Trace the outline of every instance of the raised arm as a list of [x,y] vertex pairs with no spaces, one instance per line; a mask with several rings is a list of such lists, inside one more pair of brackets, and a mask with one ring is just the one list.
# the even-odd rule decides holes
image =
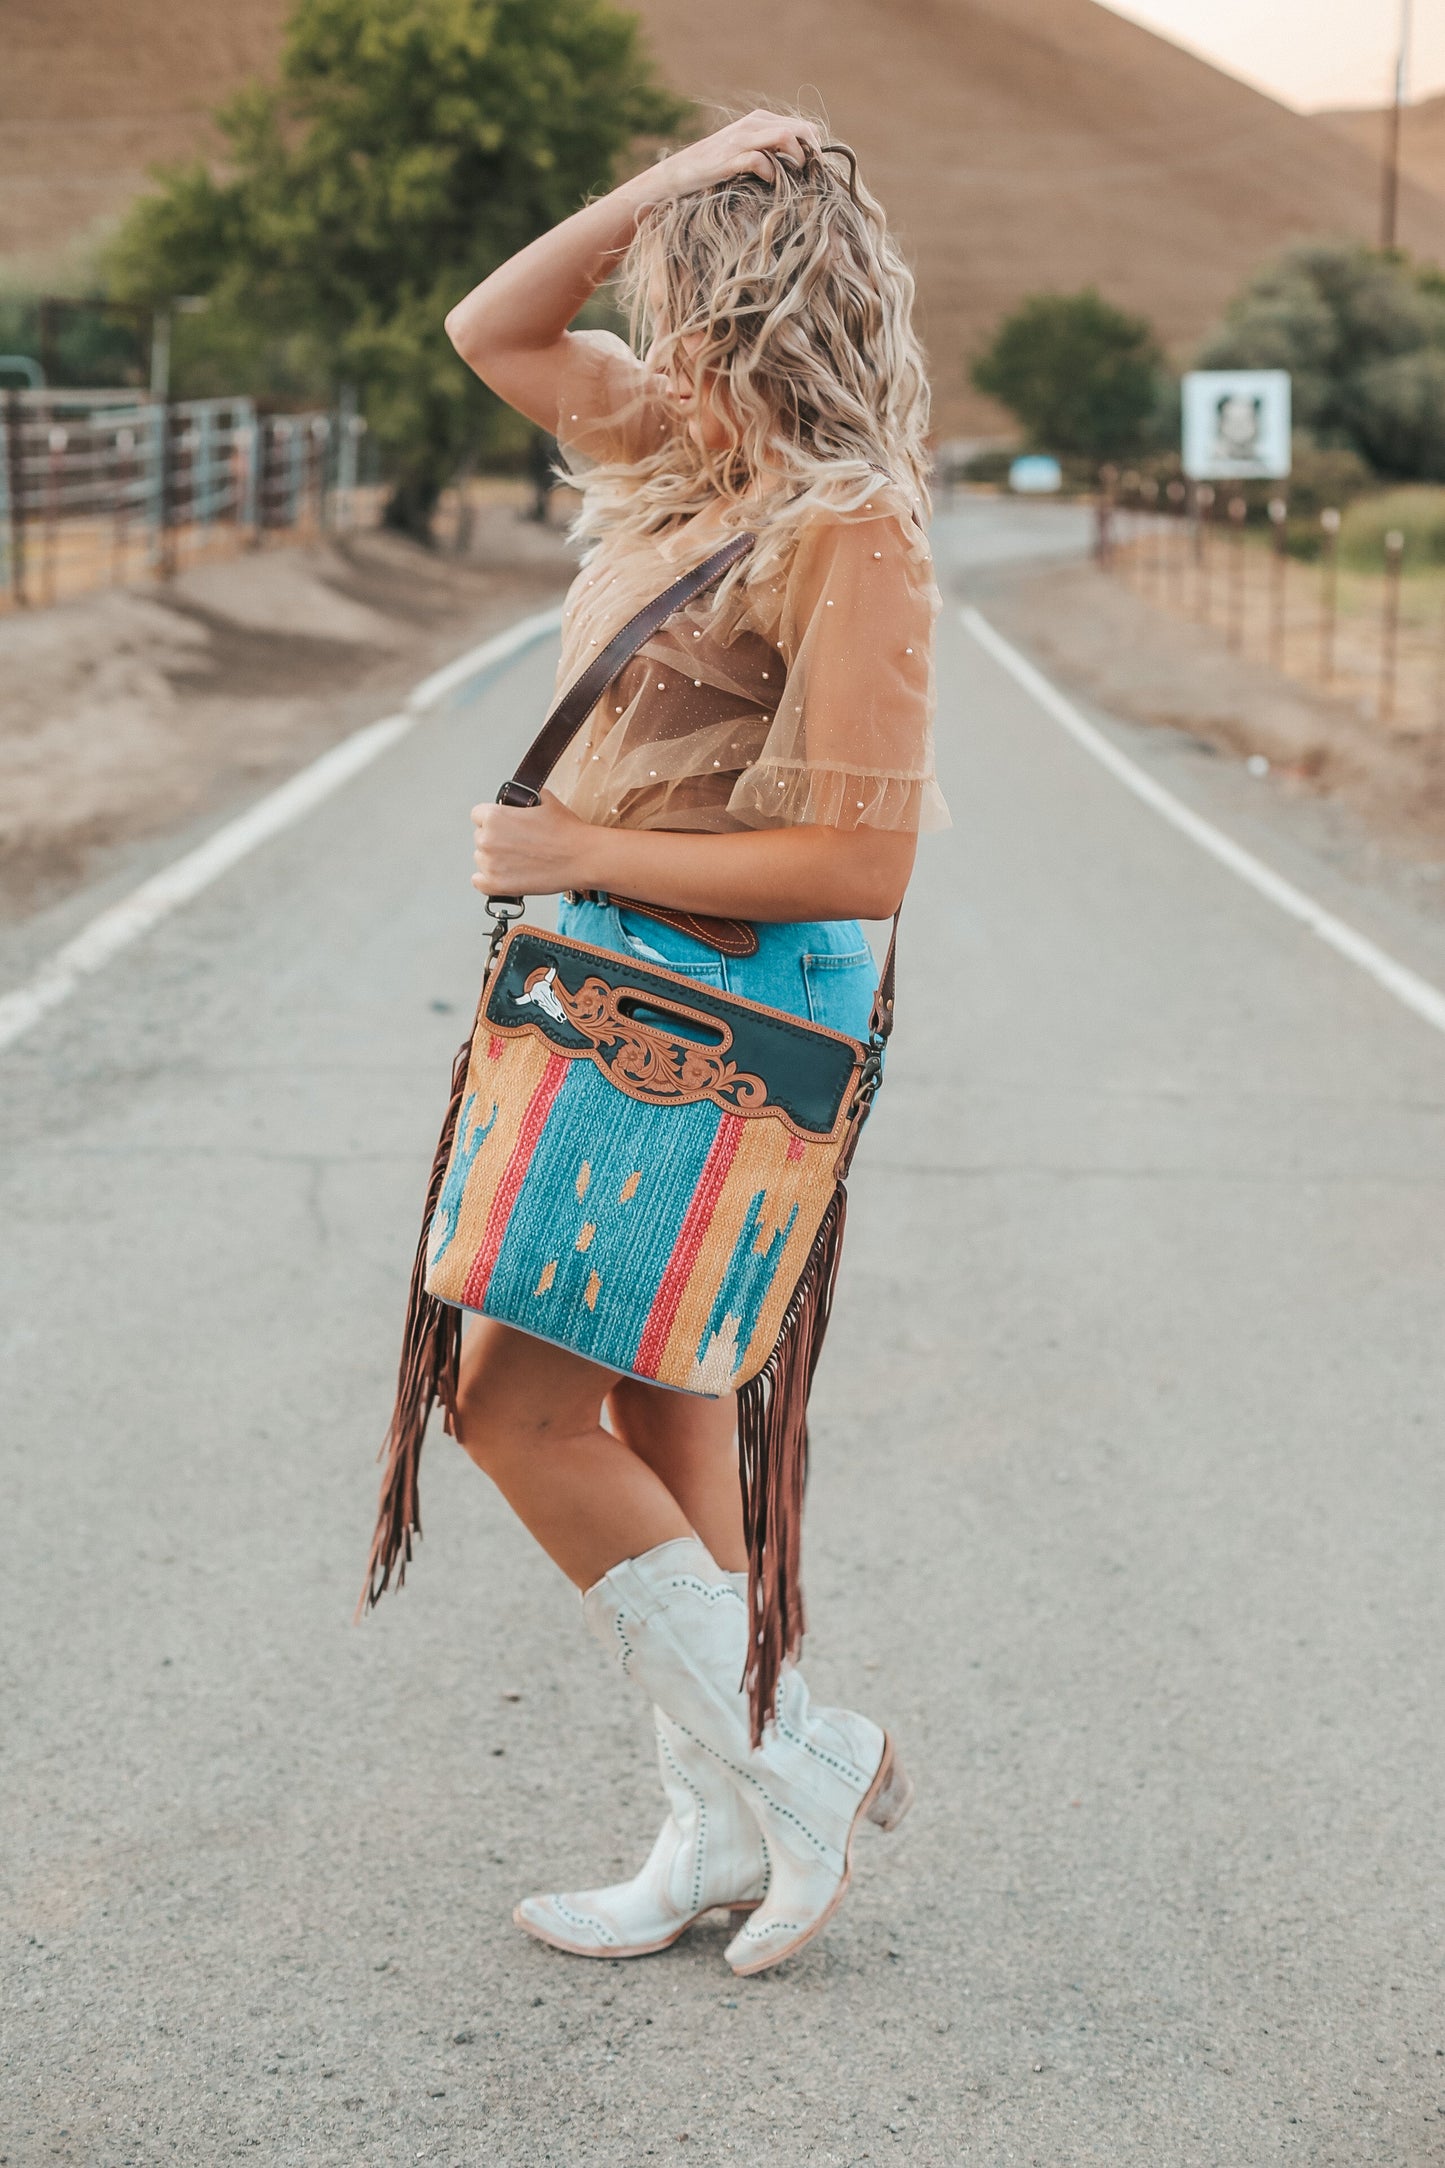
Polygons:
[[505,262],[452,309],[445,320],[447,333],[460,356],[502,399],[548,431],[555,430],[567,359],[568,325],[595,289],[610,275],[633,238],[640,218],[656,203],[689,194],[746,171],[769,175],[775,157],[795,164],[820,147],[820,136],[811,123],[759,110],[664,159],[581,210]]

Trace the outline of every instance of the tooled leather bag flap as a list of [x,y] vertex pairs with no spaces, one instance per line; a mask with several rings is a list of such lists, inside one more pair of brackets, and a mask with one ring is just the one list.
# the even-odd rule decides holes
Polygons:
[[590,1058],[620,1091],[661,1106],[705,1099],[739,1115],[773,1115],[806,1136],[831,1137],[847,1111],[862,1057],[860,1046],[844,1036],[626,956],[519,926],[511,932],[486,991],[482,1023],[503,1034],[536,1031],[565,1055]]

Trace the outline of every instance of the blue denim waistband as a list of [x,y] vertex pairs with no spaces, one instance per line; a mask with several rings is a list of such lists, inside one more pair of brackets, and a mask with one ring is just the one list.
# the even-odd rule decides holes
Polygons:
[[726,958],[704,943],[669,926],[610,903],[562,901],[557,928],[566,936],[670,968],[706,984],[865,1039],[878,971],[858,921],[754,922],[759,943],[756,955]]

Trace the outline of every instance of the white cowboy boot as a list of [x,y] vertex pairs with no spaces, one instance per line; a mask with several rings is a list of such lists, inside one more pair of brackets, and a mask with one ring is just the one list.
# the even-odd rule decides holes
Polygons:
[[740,1685],[749,1644],[746,1603],[697,1538],[681,1538],[621,1563],[585,1594],[584,1612],[590,1627],[683,1735],[712,1757],[731,1778],[756,1819],[768,1860],[768,1883],[762,1902],[727,1950],[728,1961],[740,1975],[763,1971],[793,1954],[817,1933],[836,1908],[849,1884],[853,1837],[865,1816],[887,1829],[897,1826],[911,1803],[912,1789],[883,1730],[866,1718],[842,1709],[812,1709],[801,1676],[789,1666],[780,1681],[773,1719],[759,1748],[751,1746],[747,1698]]
[[[671,1946],[703,1912],[722,1906],[744,1913],[761,1900],[766,1884],[766,1861],[757,1825],[715,1757],[696,1747],[658,1708],[653,1711],[660,1774],[671,1810],[640,1873],[629,1882],[591,1891],[529,1896],[514,1909],[515,1923],[544,1942],[573,1954],[597,1957],[639,1957]],[[747,1575],[727,1576],[746,1602]]]

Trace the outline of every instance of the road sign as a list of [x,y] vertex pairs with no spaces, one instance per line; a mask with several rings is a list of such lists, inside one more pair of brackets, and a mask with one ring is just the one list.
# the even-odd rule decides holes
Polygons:
[[1288,476],[1291,466],[1291,377],[1286,370],[1219,370],[1187,372],[1182,383],[1183,463],[1185,474],[1196,480],[1280,479]]

